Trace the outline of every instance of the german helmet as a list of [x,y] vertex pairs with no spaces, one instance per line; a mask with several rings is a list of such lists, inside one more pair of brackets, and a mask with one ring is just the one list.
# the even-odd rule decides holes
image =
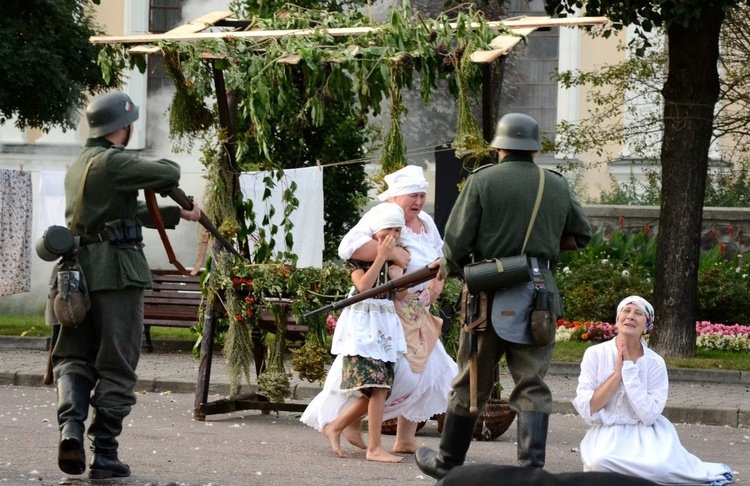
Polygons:
[[538,124],[535,119],[525,114],[517,113],[510,113],[505,115],[498,121],[495,136],[491,143],[493,148],[515,151],[522,151],[533,152],[541,150],[541,145],[539,139],[539,131]]
[[138,108],[127,94],[117,91],[113,91],[95,97],[88,105],[86,111],[86,116],[89,128],[89,136],[94,138],[103,136],[114,132],[138,120],[139,112]]

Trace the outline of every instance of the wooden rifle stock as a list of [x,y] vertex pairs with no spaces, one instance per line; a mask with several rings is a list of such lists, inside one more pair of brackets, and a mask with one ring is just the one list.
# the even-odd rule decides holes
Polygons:
[[59,335],[61,324],[56,324],[52,326],[52,335],[49,344],[48,356],[46,368],[43,380],[44,385],[50,385],[54,383],[53,366],[53,352]]
[[439,266],[435,265],[434,267],[426,266],[419,270],[410,273],[381,285],[356,294],[352,296],[314,310],[302,315],[307,318],[316,314],[340,309],[383,293],[390,291],[399,291],[419,284],[432,279],[436,276],[439,270]]
[[[201,211],[201,216],[198,222],[226,249],[243,260],[246,258],[236,250],[234,247],[218,230],[210,221],[203,211]],[[192,197],[187,196],[183,190],[178,187],[173,190],[168,196],[184,209],[189,210],[193,209],[193,202]]]

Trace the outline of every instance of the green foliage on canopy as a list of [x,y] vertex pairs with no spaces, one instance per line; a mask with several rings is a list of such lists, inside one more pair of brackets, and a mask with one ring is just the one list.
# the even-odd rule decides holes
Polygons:
[[[100,92],[108,87],[96,62],[101,47],[89,44],[89,36],[101,34],[92,17],[91,4],[98,4],[100,0],[3,0],[0,10],[0,125],[15,116],[15,125],[20,129],[29,128],[42,128],[48,130],[54,126],[60,126],[64,129],[73,129],[77,126],[79,109],[86,103],[86,91],[93,93]],[[111,80],[118,80],[119,74],[115,71]]]

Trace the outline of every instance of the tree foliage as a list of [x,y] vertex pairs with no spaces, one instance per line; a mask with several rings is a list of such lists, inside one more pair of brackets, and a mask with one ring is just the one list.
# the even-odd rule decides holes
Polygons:
[[[429,20],[411,11],[408,1],[392,9],[386,22],[378,23],[355,10],[323,10],[317,1],[305,7],[287,4],[277,11],[258,10],[258,3],[236,1],[231,4],[238,18],[245,18],[249,29],[276,30],[313,29],[314,35],[253,39],[229,36],[189,43],[161,42],[160,47],[171,58],[180,74],[176,89],[191,92],[181,100],[213,100],[214,92],[212,67],[221,70],[236,113],[233,134],[214,126],[207,130],[191,126],[171,127],[173,135],[194,139],[207,136],[231,142],[236,165],[232,170],[261,170],[302,167],[362,159],[369,140],[366,123],[368,116],[379,115],[385,105],[400,122],[398,97],[401,89],[416,89],[427,103],[441,78],[447,79],[450,86],[456,86],[453,74],[462,62],[467,62],[472,49],[485,49],[501,29],[490,28],[482,13],[467,7]],[[332,233],[328,235],[328,257],[335,254],[336,242],[357,218],[358,206],[364,199],[366,187],[362,182],[364,167],[351,165],[325,171],[324,176],[335,175],[325,181],[326,218]],[[121,46],[109,46],[101,60],[104,71],[138,62]],[[380,158],[383,167],[397,166],[405,150],[397,132],[392,139],[394,150],[382,152],[392,160]],[[479,68],[471,68],[463,89],[453,89],[458,96],[467,96],[481,85]],[[328,30],[342,27],[371,29],[367,34],[332,36]],[[345,179],[351,193],[336,194]],[[205,152],[223,158],[228,155],[213,149]],[[189,117],[177,115],[169,118],[184,121]],[[212,66],[205,60],[207,56],[215,60]],[[391,97],[390,106],[381,103]],[[208,166],[218,160],[206,160]],[[233,187],[228,181],[223,187]],[[210,109],[217,112],[215,103]]]
[[635,53],[642,56],[650,45],[648,33],[655,28],[664,28],[667,40],[667,72],[661,92],[663,101],[663,133],[660,157],[662,172],[662,193],[660,213],[660,236],[657,258],[654,305],[661,324],[653,337],[654,348],[668,357],[691,357],[695,351],[695,322],[701,221],[708,171],[708,157],[714,123],[714,110],[721,91],[718,70],[720,33],[727,13],[739,6],[748,4],[747,0],[729,0],[709,2],[698,0],[659,0],[628,2],[613,0],[593,0],[584,3],[578,0],[548,0],[547,9],[550,14],[566,15],[583,6],[587,15],[605,15],[613,21],[613,29],[633,25],[641,40]]
[[[101,34],[92,17],[92,4],[98,4],[100,0],[3,0],[0,10],[0,124],[4,124],[15,116],[15,126],[19,128],[41,128],[48,130],[53,126],[60,126],[64,129],[73,129],[77,126],[79,109],[86,103],[86,92],[97,93],[108,87],[96,62],[101,48],[89,43],[89,36]],[[120,77],[115,71],[111,80],[115,81]]]

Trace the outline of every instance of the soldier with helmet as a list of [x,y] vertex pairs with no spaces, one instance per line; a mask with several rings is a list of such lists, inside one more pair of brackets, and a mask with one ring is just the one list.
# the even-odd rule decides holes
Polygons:
[[[135,402],[136,368],[140,355],[143,332],[143,290],[152,286],[152,276],[143,251],[141,224],[151,225],[152,221],[144,203],[138,201],[138,190],[150,188],[165,196],[176,188],[180,179],[180,165],[168,160],[147,160],[124,151],[132,132],[132,124],[138,119],[139,111],[128,95],[116,91],[96,96],[85,109],[90,134],[81,153],[68,170],[65,179],[66,206],[65,215],[67,228],[76,238],[76,269],[82,273],[87,290],[85,313],[72,312],[64,317],[49,303],[46,315],[49,324],[62,326],[51,356],[58,398],[57,411],[60,434],[57,465],[67,474],[83,474],[86,468],[84,426],[91,406],[92,416],[87,434],[91,442],[90,479],[102,479],[130,476],[130,467],[118,458],[118,440],[125,420]],[[174,227],[181,220],[198,221],[201,213],[196,203],[190,211],[175,206],[159,208],[166,228]]]
[[[517,461],[523,466],[540,468],[544,466],[549,413],[552,408],[552,395],[544,380],[554,350],[554,340],[540,343],[532,332],[528,317],[536,299],[535,288],[544,288],[549,296],[549,313],[552,319],[562,315],[562,303],[555,282],[554,272],[563,236],[574,239],[578,248],[585,246],[591,240],[591,228],[585,214],[562,175],[542,169],[534,163],[534,157],[541,149],[537,122],[526,114],[508,113],[499,120],[492,144],[499,156],[499,163],[480,168],[470,175],[451,212],[445,228],[441,277],[463,274],[464,265],[485,260],[522,256],[519,261],[529,265],[529,275],[536,275],[530,292],[528,282],[486,292],[488,324],[485,330],[472,334],[462,331],[458,355],[459,373],[454,379],[438,452],[423,446],[416,452],[415,461],[424,473],[439,479],[445,476],[451,469],[464,463],[479,415],[491,396],[499,360],[504,356],[515,385],[509,397],[509,405],[517,414]],[[472,406],[469,356],[476,360],[476,411]]]

